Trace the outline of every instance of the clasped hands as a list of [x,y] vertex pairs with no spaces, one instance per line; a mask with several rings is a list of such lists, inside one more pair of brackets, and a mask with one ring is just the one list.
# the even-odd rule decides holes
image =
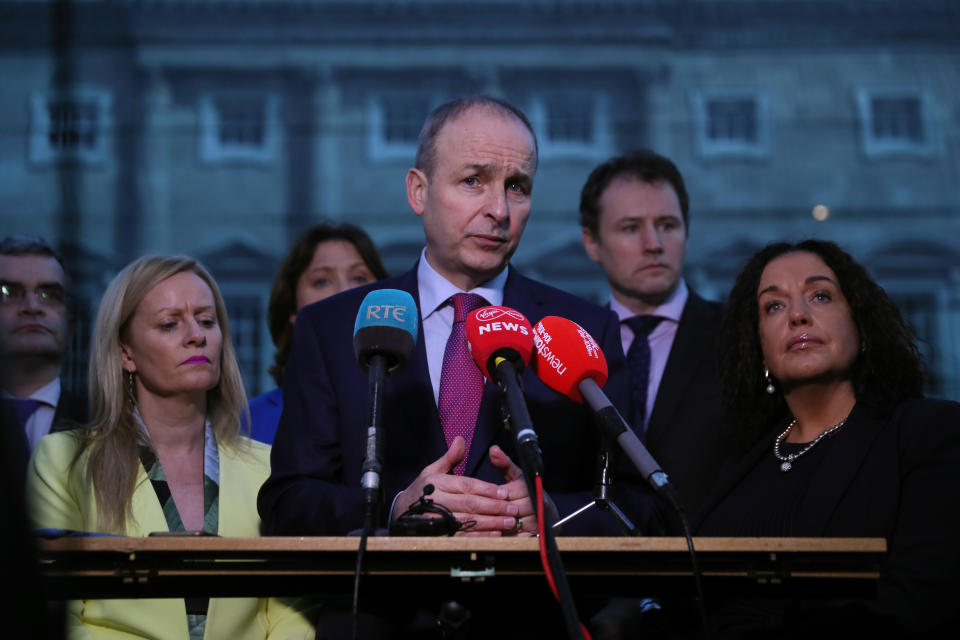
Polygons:
[[[394,518],[405,512],[423,494],[425,485],[432,484],[435,491],[429,496],[434,502],[449,509],[460,523],[474,522],[468,529],[460,531],[456,535],[481,536],[532,536],[536,534],[537,526],[533,505],[522,471],[498,445],[491,446],[489,452],[491,463],[503,473],[504,483],[498,484],[450,473],[467,452],[464,438],[457,436],[444,455],[423,469],[416,479],[396,499],[392,512]],[[556,518],[556,509],[549,497],[544,495],[545,510]]]

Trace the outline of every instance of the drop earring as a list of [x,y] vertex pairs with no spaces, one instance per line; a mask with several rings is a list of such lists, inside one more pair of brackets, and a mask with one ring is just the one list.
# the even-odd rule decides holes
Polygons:
[[133,405],[136,405],[136,393],[135,382],[134,378],[135,374],[132,372],[125,372],[127,380],[127,393],[130,400]]
[[776,390],[774,385],[773,380],[770,375],[769,369],[765,368],[764,373],[764,377],[767,383],[765,390],[767,394],[773,395]]

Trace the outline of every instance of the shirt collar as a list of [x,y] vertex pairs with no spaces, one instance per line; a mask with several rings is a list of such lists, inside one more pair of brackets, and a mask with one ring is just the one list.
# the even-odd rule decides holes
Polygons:
[[509,265],[499,274],[490,280],[466,292],[451,283],[434,269],[427,261],[424,248],[421,253],[417,272],[420,308],[423,320],[431,315],[439,308],[452,296],[458,293],[474,293],[480,295],[491,305],[497,306],[502,305],[504,288],[508,275]]
[[[672,321],[678,323],[689,295],[688,289],[683,278],[681,278],[676,289],[664,303],[653,310],[649,315],[655,315]],[[614,298],[612,296],[610,302],[610,307],[618,316],[621,322],[628,318],[638,315]]]
[[[35,391],[27,397],[31,399],[37,400],[51,407],[56,407],[58,403],[61,392],[61,382],[58,376],[50,382]],[[2,390],[2,397],[7,398],[12,398],[16,397],[4,390]]]

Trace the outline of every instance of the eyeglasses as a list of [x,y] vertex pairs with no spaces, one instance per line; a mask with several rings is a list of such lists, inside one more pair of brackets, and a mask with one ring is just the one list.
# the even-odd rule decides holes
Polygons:
[[[55,284],[41,285],[31,291],[36,295],[41,305],[49,307],[59,307],[64,305],[67,295],[66,290],[61,285]],[[0,283],[0,303],[5,304],[21,304],[26,298],[28,292],[20,283],[6,282]]]

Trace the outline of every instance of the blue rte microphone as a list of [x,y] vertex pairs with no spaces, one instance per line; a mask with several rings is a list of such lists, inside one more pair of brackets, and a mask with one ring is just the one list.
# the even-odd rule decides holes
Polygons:
[[368,393],[365,447],[365,455],[361,470],[361,485],[364,497],[364,510],[363,539],[375,531],[376,524],[380,522],[380,510],[382,502],[380,479],[382,469],[380,433],[385,376],[401,369],[409,360],[415,348],[418,330],[418,309],[411,295],[404,291],[393,289],[380,289],[369,292],[362,301],[358,312],[354,332],[354,349],[361,368],[368,373]]
[[387,372],[392,373],[401,368],[410,359],[416,344],[418,329],[418,309],[411,295],[405,291],[394,289],[377,289],[367,294],[361,304],[357,315],[354,332],[354,349],[361,367],[367,372],[376,356],[384,357]]

